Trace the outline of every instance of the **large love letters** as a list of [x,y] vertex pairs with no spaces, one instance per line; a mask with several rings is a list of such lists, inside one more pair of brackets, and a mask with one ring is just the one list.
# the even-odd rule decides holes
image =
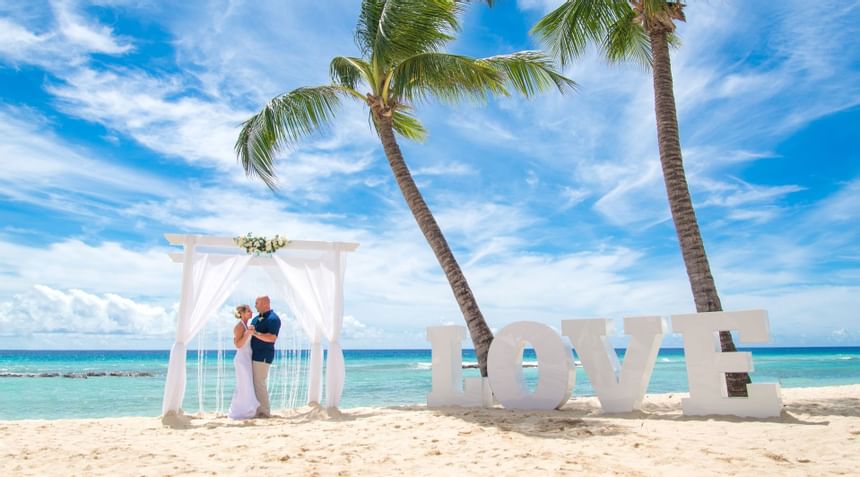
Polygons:
[[[489,351],[487,378],[462,378],[461,342],[465,337],[465,328],[461,326],[430,327],[426,332],[432,348],[432,390],[427,397],[428,406],[491,406],[494,399],[509,409],[557,409],[567,402],[575,385],[575,370],[570,346],[552,328],[540,323],[523,321],[510,324],[498,332]],[[741,343],[766,343],[769,335],[767,313],[762,310],[718,312],[672,316],[673,331],[683,335],[690,397],[681,400],[684,415],[702,415],[717,414],[747,417],[772,417],[780,414],[782,408],[778,384],[749,384],[747,398],[728,398],[725,386],[725,372],[749,372],[753,370],[751,354],[747,352],[720,352],[716,337],[719,330],[738,330]],[[625,317],[624,330],[630,339],[622,365],[607,338],[612,335],[612,321],[607,319],[562,320],[562,333],[575,347],[605,413],[628,412],[640,409],[666,327],[662,317]],[[529,391],[524,383],[522,367],[523,350],[527,343],[534,347],[540,376],[535,391]]]

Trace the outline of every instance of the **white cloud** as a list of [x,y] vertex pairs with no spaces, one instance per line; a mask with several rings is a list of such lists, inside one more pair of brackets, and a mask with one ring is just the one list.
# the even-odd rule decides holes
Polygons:
[[[44,67],[53,72],[60,72],[70,67],[86,63],[91,54],[122,55],[132,50],[134,45],[114,35],[112,28],[85,19],[80,13],[76,2],[58,0],[51,3],[51,9],[33,2],[17,5],[18,11],[12,10],[9,17],[0,18],[0,59],[16,64],[30,64]],[[48,12],[54,13],[49,17]]]
[[110,27],[89,23],[74,11],[74,2],[68,1],[54,1],[54,8],[57,20],[58,30],[65,41],[81,47],[86,51],[91,53],[120,54],[130,51],[133,47],[128,43],[120,43]]
[[343,340],[348,341],[363,342],[371,346],[374,341],[378,340],[384,336],[384,332],[377,328],[369,326],[350,315],[345,315],[343,323]]
[[5,18],[0,18],[0,55],[13,60],[18,61],[24,58],[40,45],[49,40],[49,36],[45,35],[41,36],[34,33],[28,30],[24,27]]
[[448,162],[446,163],[440,163],[417,168],[411,172],[413,176],[458,176],[473,175],[478,172],[470,165],[459,162]]
[[517,0],[517,5],[520,10],[537,10],[543,13],[547,13],[559,7],[565,0]]
[[848,182],[840,189],[819,203],[810,219],[816,225],[830,224],[833,225],[856,225],[860,217],[860,207],[856,206],[860,203],[860,176]]
[[116,243],[104,242],[98,245],[90,245],[76,239],[65,239],[50,244],[46,247],[22,245],[0,240],[0,290],[0,294],[19,293],[33,284],[41,284],[58,289],[81,289],[91,293],[109,293],[133,297],[167,297],[178,295],[179,268],[166,257],[167,249],[159,247],[141,251],[130,250]]
[[25,338],[34,333],[76,333],[109,335],[124,334],[147,335],[168,335],[174,331],[175,310],[169,311],[161,307],[139,303],[115,294],[108,293],[101,296],[74,289],[64,291],[41,285],[35,285],[32,289],[26,292],[14,295],[10,301],[0,303],[0,327],[4,335]]
[[560,196],[563,200],[563,204],[561,208],[564,210],[574,207],[582,202],[591,194],[586,190],[573,188],[568,186],[563,186]]
[[511,246],[519,242],[522,231],[528,227],[537,224],[541,219],[531,214],[528,209],[520,205],[495,202],[481,202],[471,201],[467,202],[450,200],[446,207],[440,207],[435,210],[435,217],[441,228],[448,238],[461,247],[475,248],[480,247],[492,241],[508,239],[507,245]]
[[860,340],[860,287],[823,286],[776,288],[771,290],[727,296],[723,306],[739,309],[762,308],[767,310],[769,314],[772,340],[785,344],[804,345],[820,345],[824,343],[835,345],[856,345]]
[[711,192],[706,200],[701,202],[700,206],[719,206],[731,209],[752,203],[759,203],[768,202],[774,199],[781,198],[789,194],[805,190],[804,188],[796,185],[768,186],[757,186],[738,179],[732,183],[722,182],[715,182],[706,179],[699,182],[701,189]]

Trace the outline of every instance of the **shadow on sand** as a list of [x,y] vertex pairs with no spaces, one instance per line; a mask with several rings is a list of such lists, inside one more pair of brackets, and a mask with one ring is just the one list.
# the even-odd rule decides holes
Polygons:
[[790,425],[827,426],[830,422],[813,418],[831,416],[860,416],[860,398],[824,398],[817,400],[794,400],[786,403],[780,416],[771,418],[744,418],[724,415],[684,416],[681,411],[680,396],[669,395],[670,401],[657,403],[646,401],[641,410],[628,413],[607,414],[602,412],[595,398],[576,398],[569,401],[561,409],[553,411],[523,411],[507,410],[500,407],[485,409],[450,407],[431,409],[421,406],[391,408],[406,411],[427,411],[446,416],[456,417],[483,427],[495,427],[500,430],[520,433],[525,435],[548,438],[564,438],[615,435],[627,432],[628,426],[620,423],[632,420],[658,420],[683,422],[714,421],[734,423],[761,422]]
[[378,414],[371,409],[364,409],[350,410],[346,412],[336,409],[328,409],[318,405],[310,405],[277,413],[268,418],[258,418],[242,420],[232,420],[223,415],[190,415],[171,412],[160,418],[163,426],[175,429],[230,428],[276,426],[284,424],[297,424],[323,420],[328,421],[343,422],[366,418]]
[[509,410],[498,407],[486,409],[451,407],[429,409],[424,406],[405,406],[391,409],[408,412],[421,411],[428,412],[438,415],[458,418],[481,427],[492,427],[505,432],[514,432],[528,436],[552,439],[564,439],[587,438],[593,436],[610,436],[628,432],[623,428],[613,424],[611,420],[600,417],[587,417],[585,413],[574,410],[534,411]]
[[604,414],[595,398],[576,398],[569,401],[560,410],[538,411],[506,410],[498,406],[490,409],[451,407],[429,409],[422,405],[338,410],[312,405],[279,413],[268,419],[232,420],[222,416],[195,416],[170,413],[162,418],[163,425],[175,429],[189,429],[231,427],[254,427],[303,424],[318,421],[348,422],[373,417],[383,412],[428,412],[436,415],[454,417],[482,427],[494,427],[502,431],[544,438],[586,438],[590,436],[610,436],[628,432],[629,425],[621,425],[625,421],[635,420],[694,421],[714,421],[739,423],[758,422],[793,425],[826,426],[828,421],[807,418],[833,416],[860,417],[860,398],[844,397],[813,400],[794,400],[786,403],[780,416],[771,418],[744,418],[720,415],[696,416],[684,416],[681,411],[680,396],[668,395],[669,401],[654,402],[646,400],[641,410],[628,413]]

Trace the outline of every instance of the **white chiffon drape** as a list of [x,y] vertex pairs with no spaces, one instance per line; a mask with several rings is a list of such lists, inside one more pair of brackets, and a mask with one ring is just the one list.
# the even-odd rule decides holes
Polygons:
[[162,415],[171,412],[180,412],[186,386],[186,357],[187,345],[197,334],[216,311],[229,297],[242,273],[248,265],[252,257],[250,255],[218,256],[194,252],[194,243],[186,244],[183,277],[183,289],[177,318],[176,339],[171,349],[164,393]]
[[307,258],[273,255],[274,260],[285,282],[273,280],[280,284],[293,312],[311,341],[311,355],[309,364],[308,403],[319,403],[321,395],[322,353],[321,337],[325,336],[329,343],[326,367],[326,407],[335,409],[339,406],[345,379],[345,368],[343,352],[339,342],[343,321],[343,283],[345,267],[343,252],[333,247],[331,250],[324,251],[321,257]]

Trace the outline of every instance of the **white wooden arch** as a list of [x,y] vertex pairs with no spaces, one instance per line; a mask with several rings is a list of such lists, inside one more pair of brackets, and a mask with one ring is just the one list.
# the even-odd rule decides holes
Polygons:
[[[293,240],[274,254],[251,256],[234,243],[232,238],[196,235],[164,234],[169,244],[183,246],[183,253],[173,252],[168,254],[173,261],[183,265],[180,304],[177,316],[176,339],[171,349],[162,408],[163,415],[180,414],[186,386],[186,357],[187,345],[228,298],[247,266],[263,266],[272,277],[280,279],[290,308],[300,322],[311,343],[311,353],[308,371],[308,404],[321,403],[322,367],[322,337],[328,339],[328,356],[326,366],[326,407],[336,408],[340,401],[345,377],[343,355],[339,340],[343,317],[343,277],[345,266],[345,253],[355,251],[359,243]],[[315,257],[310,259],[294,252],[316,252]]]

